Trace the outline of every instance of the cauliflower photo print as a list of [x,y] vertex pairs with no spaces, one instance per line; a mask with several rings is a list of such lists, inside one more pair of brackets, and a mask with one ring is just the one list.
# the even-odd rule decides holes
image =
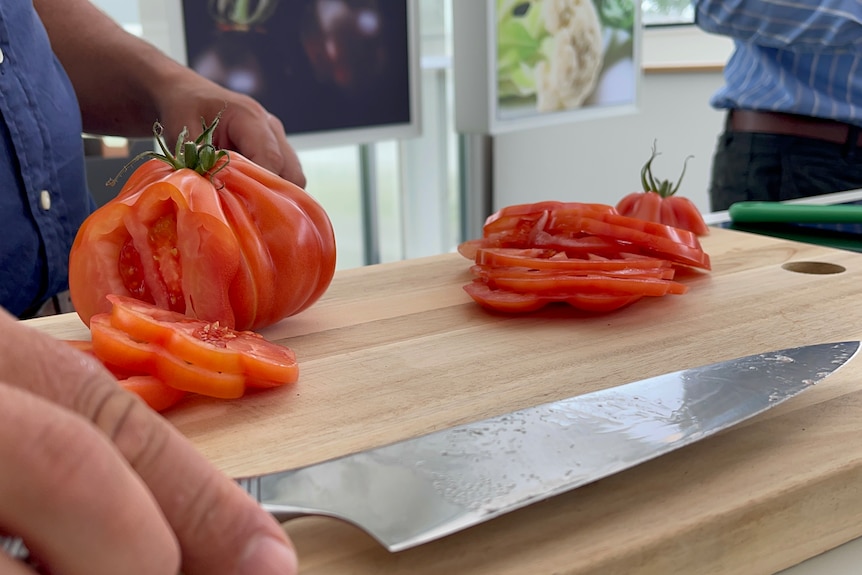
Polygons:
[[637,8],[633,0],[496,0],[496,43],[497,111],[499,120],[585,108],[635,103],[637,74],[634,36]]

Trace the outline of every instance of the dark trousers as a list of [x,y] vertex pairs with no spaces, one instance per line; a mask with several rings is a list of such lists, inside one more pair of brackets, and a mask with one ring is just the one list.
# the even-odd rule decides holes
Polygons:
[[710,199],[712,211],[723,211],[737,201],[781,201],[862,188],[862,147],[846,144],[837,144],[815,139],[794,136],[731,131],[727,129],[719,138],[713,160]]

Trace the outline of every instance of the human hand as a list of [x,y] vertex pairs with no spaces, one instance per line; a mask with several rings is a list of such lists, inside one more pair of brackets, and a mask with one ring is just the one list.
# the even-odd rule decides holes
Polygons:
[[[50,572],[71,575],[161,575],[177,573],[181,567],[185,575],[296,575],[296,555],[282,528],[234,482],[220,473],[169,424],[132,395],[122,390],[106,370],[94,359],[22,323],[0,309],[0,502],[0,533],[22,536],[30,551]],[[0,573],[35,573],[0,552]]]
[[202,119],[209,124],[221,113],[219,123],[214,133],[214,146],[236,151],[249,159],[301,187],[305,188],[307,182],[295,151],[287,140],[282,122],[251,97],[228,90],[191,71],[191,76],[176,82],[168,89],[159,105],[159,121],[165,129],[167,142],[172,144],[184,127],[188,128],[190,139],[195,139],[202,131]]

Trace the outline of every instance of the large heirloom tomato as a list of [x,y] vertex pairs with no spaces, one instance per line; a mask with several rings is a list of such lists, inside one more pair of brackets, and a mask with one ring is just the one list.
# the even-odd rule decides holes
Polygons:
[[155,132],[164,155],[149,153],[154,157],[137,167],[117,196],[94,212],[81,226],[71,249],[69,274],[70,294],[77,313],[87,325],[94,314],[112,311],[107,294],[131,297],[173,311],[240,330],[256,330],[297,313],[314,303],[326,291],[334,274],[336,257],[335,239],[330,220],[321,206],[305,191],[233,151],[216,150],[211,143],[218,117],[195,142],[184,142],[182,134],[173,154],[165,146],[157,123]]

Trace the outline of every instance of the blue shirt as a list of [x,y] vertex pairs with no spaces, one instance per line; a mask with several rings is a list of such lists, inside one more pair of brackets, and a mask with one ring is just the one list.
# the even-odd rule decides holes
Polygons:
[[712,97],[711,104],[717,108],[763,110],[785,112],[841,121],[862,126],[862,0],[836,0],[816,2],[808,0],[694,0],[695,22],[702,30],[734,38],[735,49],[725,68],[726,85]]
[[61,65],[53,53],[45,30],[30,0],[1,0],[0,6],[0,157],[0,304],[13,314],[19,315],[67,288],[69,251],[78,227],[94,207],[86,184],[80,109],[71,84]]

